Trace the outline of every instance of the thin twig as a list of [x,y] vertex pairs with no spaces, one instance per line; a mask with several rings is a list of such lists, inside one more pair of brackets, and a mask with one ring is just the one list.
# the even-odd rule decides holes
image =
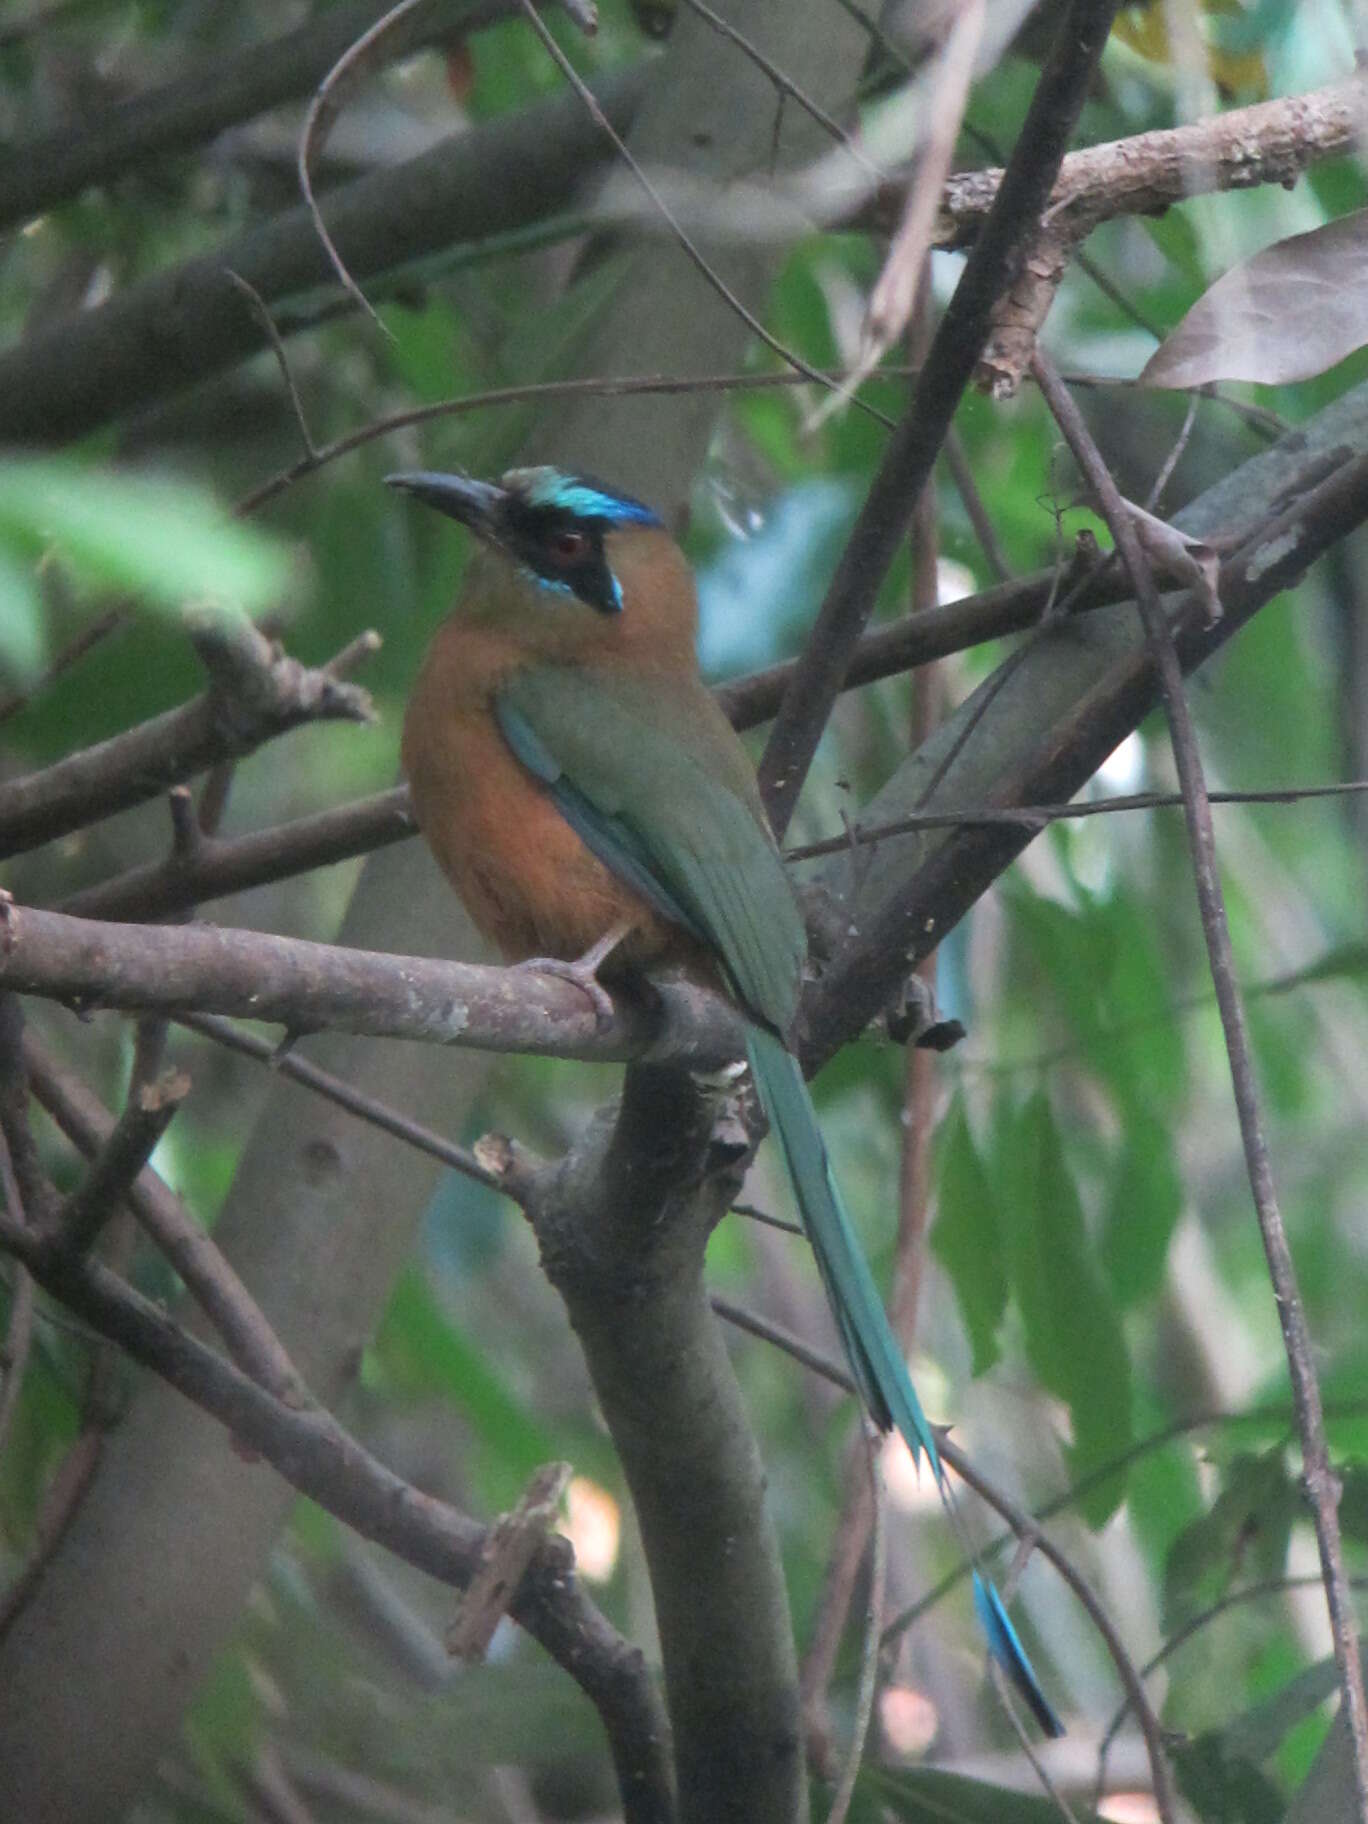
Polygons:
[[1010,580],[1012,573],[974,477],[959,429],[952,425],[948,431],[942,453],[956,490],[960,496],[982,555],[995,582],[1004,583]]
[[[1148,1751],[1155,1798],[1163,1824],[1177,1824],[1177,1806],[1160,1723],[1148,1699],[1136,1667],[1098,1597],[1068,1557],[1040,1528],[1036,1520],[979,1471],[946,1433],[937,1430],[937,1448],[941,1457],[988,1506],[994,1509],[1019,1539],[1030,1539],[1042,1557],[1053,1566],[1081,1604],[1102,1639],[1140,1723]],[[781,1327],[714,1293],[709,1297],[713,1310],[726,1321],[778,1347],[823,1378],[849,1392],[855,1392],[854,1382],[844,1367]]]
[[988,1676],[1019,1746],[1047,1797],[1055,1807],[1066,1824],[1080,1824],[1077,1815],[1057,1786],[1018,1711],[1010,1685],[1001,1665],[991,1657],[988,1662]]
[[[788,370],[700,376],[600,376],[520,384],[483,390],[456,398],[387,413],[319,448],[314,457],[301,458],[257,485],[237,502],[235,516],[248,517],[300,480],[377,439],[413,427],[482,410],[587,397],[679,396],[714,391],[762,391],[793,388],[811,384],[806,373]],[[1137,383],[1128,377],[1071,373],[1066,376],[1072,385],[1099,388],[1133,389]],[[914,378],[918,370],[889,362],[879,367],[871,379]],[[830,377],[840,385],[848,384],[854,369],[834,369]],[[1198,388],[1195,394],[1215,397],[1208,388]],[[1241,401],[1225,401],[1233,410],[1241,410]]]
[[924,74],[924,120],[917,157],[906,182],[898,222],[890,238],[882,268],[869,294],[861,334],[861,349],[854,376],[840,394],[823,402],[805,421],[805,434],[815,431],[875,367],[890,345],[902,334],[930,280],[929,252],[945,183],[965,109],[985,19],[984,0],[961,0],[946,17],[948,27]]
[[1246,1163],[1287,1356],[1305,1483],[1312,1510],[1352,1748],[1359,1818],[1368,1824],[1368,1714],[1356,1621],[1348,1590],[1338,1518],[1339,1485],[1330,1466],[1313,1351],[1291,1253],[1276,1194],[1244,1012],[1234,964],[1203,769],[1171,632],[1152,574],[1127,509],[1074,401],[1044,355],[1037,349],[1033,371],[1052,412],[1095,494],[1128,571],[1157,671],[1182,793],[1203,931],[1223,1029]]
[[119,603],[95,617],[58,652],[37,678],[0,700],[0,724],[8,720],[28,705],[100,642],[129,623],[132,617],[127,603]]
[[734,1202],[730,1207],[731,1213],[742,1216],[778,1231],[801,1237],[805,1234],[801,1224],[774,1215],[748,1203]]
[[366,59],[392,27],[427,0],[400,0],[349,46],[318,85],[305,116],[298,143],[296,166],[300,190],[313,222],[314,229],[345,292],[392,342],[395,337],[381,321],[353,278],[328,232],[314,195],[309,165],[316,150],[321,150],[341,106],[339,92],[346,78],[358,74]]
[[225,267],[226,275],[244,295],[267,337],[283,381],[299,432],[305,459],[317,461],[320,453],[312,436],[284,343],[269,307],[257,289],[246,279],[230,267]]
[[132,1187],[191,1088],[190,1078],[174,1070],[157,1084],[133,1085],[125,1108],[92,1161],[86,1177],[65,1202],[60,1215],[60,1231],[65,1245],[80,1253],[90,1248]]
[[[256,1302],[216,1244],[155,1171],[147,1167],[130,1184],[125,1195],[132,1212],[216,1328],[235,1364],[268,1392],[290,1403],[300,1398],[301,1380],[290,1358]],[[108,1147],[115,1121],[99,1100],[77,1076],[60,1063],[31,1028],[23,1034],[22,1058],[36,1099],[81,1154],[93,1159]]]
[[[9,1288],[10,1309],[6,1333],[0,1348],[0,1456],[12,1424],[26,1370],[33,1336],[34,1294],[33,1279],[26,1269],[16,1263]],[[0,1187],[3,1191],[5,1208],[14,1220],[27,1226],[27,1218],[3,1125],[0,1123]]]
[[891,181],[889,174],[874,164],[837,120],[824,109],[797,83],[761,51],[753,41],[701,0],[686,0],[686,4],[715,31],[730,41],[761,70],[782,96],[789,96],[848,153],[875,180],[881,182]]
[[90,1488],[102,1454],[103,1430],[85,1424],[53,1473],[35,1529],[35,1536],[29,1555],[0,1598],[0,1640],[1,1644],[36,1594]]
[[941,1434],[937,1440],[940,1455],[985,1502],[994,1509],[1020,1539],[1030,1539],[1041,1556],[1052,1565],[1077,1598],[1106,1647],[1121,1684],[1129,1698],[1145,1739],[1156,1805],[1164,1824],[1176,1824],[1179,1813],[1162,1728],[1146,1693],[1137,1668],[1099,1599],[1065,1552],[1042,1531],[1031,1515],[981,1474],[953,1440]]
[[[927,830],[946,828],[1006,825],[1041,829],[1056,821],[1081,819],[1133,811],[1183,807],[1182,793],[1147,792],[1112,796],[1091,801],[1008,807],[989,806],[914,812],[889,822],[866,826],[854,821],[842,835],[784,849],[785,859],[792,862],[843,852],[851,847]],[[1212,805],[1292,805],[1308,800],[1354,796],[1368,792],[1368,780],[1355,780],[1298,788],[1269,788],[1261,790],[1213,791],[1208,796]]]
[[[612,124],[588,85],[583,81],[546,26],[532,0],[519,0],[520,7],[550,56],[576,92],[597,128],[603,133],[670,230],[691,263],[720,298],[770,350],[802,376],[828,390],[839,390],[836,379],[810,364],[770,332],[721,277],[686,230]],[[891,430],[893,421],[874,406],[856,398],[858,408]]]
[[868,1481],[871,1515],[871,1562],[865,1624],[851,1738],[844,1767],[831,1803],[826,1824],[844,1824],[854,1793],[855,1784],[863,1758],[876,1693],[882,1613],[885,1599],[887,1564],[887,1526],[886,1493],[880,1467],[879,1440],[868,1422],[861,1426],[862,1451]]
[[[1156,1430],[1084,1475],[1058,1495],[1031,1511],[1037,1526],[1083,1501],[1091,1492],[1123,1473],[1130,1464],[1199,1429],[1285,1421],[1290,1424],[1292,1416],[1290,1405],[1271,1405],[1231,1411],[1214,1409],[1188,1415]],[[888,1623],[882,1643],[887,1646],[955,1590],[972,1573],[973,1565],[966,1559]],[[1327,1402],[1326,1413],[1329,1418],[1358,1419],[1368,1414],[1368,1400]],[[979,1555],[985,1563],[1012,1544],[1018,1536],[1009,1529],[990,1541]]]
[[1195,423],[1200,401],[1198,395],[1194,394],[1188,400],[1185,416],[1179,434],[1147,493],[1144,505],[1151,512],[1157,512],[1159,504],[1175,469],[1185,450]]
[[280,1054],[279,1048],[235,1026],[229,1021],[212,1015],[185,1014],[176,1023],[217,1044],[269,1066],[276,1073],[298,1082],[331,1102],[478,1183],[498,1189],[498,1180],[480,1165],[474,1154],[343,1080],[292,1053]]
[[[1223,1596],[1179,1627],[1139,1669],[1142,1678],[1149,1678],[1177,1651],[1222,1615],[1233,1608],[1270,1596],[1322,1586],[1322,1576],[1316,1573],[1271,1578],[1244,1586]],[[1112,1744],[1130,1711],[1129,1698],[1124,1698],[1110,1720],[1098,1745],[1097,1796],[1099,1801],[1105,1781],[1106,1760]],[[1368,1589],[1368,1576],[1349,1577],[1349,1587],[1360,1590]]]

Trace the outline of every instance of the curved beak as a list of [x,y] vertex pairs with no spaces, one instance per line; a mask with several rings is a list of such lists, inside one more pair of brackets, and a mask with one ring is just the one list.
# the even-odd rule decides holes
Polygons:
[[410,471],[390,474],[384,478],[386,484],[403,490],[433,508],[465,525],[480,537],[489,540],[494,539],[496,514],[506,499],[505,490],[491,484],[448,473],[429,471]]

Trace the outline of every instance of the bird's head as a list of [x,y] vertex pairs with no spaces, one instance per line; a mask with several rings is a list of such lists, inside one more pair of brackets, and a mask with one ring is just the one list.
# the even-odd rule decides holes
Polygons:
[[478,568],[465,610],[467,617],[532,618],[551,633],[565,633],[578,623],[585,633],[619,636],[603,622],[623,622],[619,634],[628,636],[626,622],[655,617],[670,605],[657,595],[680,596],[680,580],[685,580],[681,615],[693,621],[693,587],[677,545],[649,507],[594,480],[548,467],[510,470],[499,482],[473,482],[461,475],[415,470],[384,477],[386,481],[469,528],[493,559]]

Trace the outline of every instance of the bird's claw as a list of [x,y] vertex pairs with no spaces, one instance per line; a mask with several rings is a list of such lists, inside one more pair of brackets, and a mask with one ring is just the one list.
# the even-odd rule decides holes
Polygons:
[[630,924],[617,924],[579,958],[572,960],[550,957],[533,957],[515,966],[521,970],[551,975],[574,984],[586,995],[594,1009],[596,1028],[599,1032],[607,1031],[616,1015],[612,998],[598,978],[598,972],[607,958],[630,931]]

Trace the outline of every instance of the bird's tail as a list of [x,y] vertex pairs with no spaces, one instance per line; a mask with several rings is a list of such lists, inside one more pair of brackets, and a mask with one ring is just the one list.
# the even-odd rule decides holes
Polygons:
[[[964,1536],[932,1432],[910,1380],[904,1356],[888,1324],[882,1302],[837,1188],[807,1086],[796,1059],[774,1034],[753,1026],[747,1036],[752,1073],[772,1130],[782,1149],[802,1218],[855,1382],[869,1413],[882,1430],[897,1428],[917,1461],[924,1452],[957,1535]],[[974,1567],[974,1604],[990,1650],[1047,1735],[1060,1736],[1064,1728],[1045,1696],[998,1593]]]

